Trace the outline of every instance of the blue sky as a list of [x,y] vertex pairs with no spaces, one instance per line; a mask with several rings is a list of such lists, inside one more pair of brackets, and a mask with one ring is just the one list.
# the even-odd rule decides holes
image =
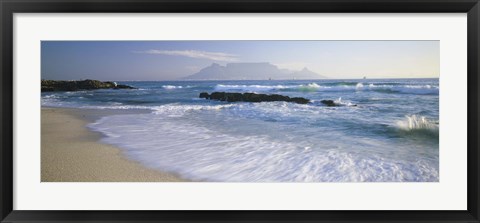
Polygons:
[[276,65],[281,68],[293,70],[299,70],[305,67],[319,74],[332,78],[361,78],[365,75],[369,78],[418,78],[439,77],[440,62],[439,41],[41,41],[41,65],[42,79],[68,80],[87,79],[110,80],[172,80],[193,74],[213,63],[219,64],[249,62],[268,62]]

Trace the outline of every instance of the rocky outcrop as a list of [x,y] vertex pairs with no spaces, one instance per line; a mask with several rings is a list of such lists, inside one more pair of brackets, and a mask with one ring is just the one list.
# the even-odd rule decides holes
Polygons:
[[325,105],[327,106],[331,106],[329,107],[334,106],[339,106],[332,100],[321,100],[320,102]]
[[321,100],[320,102],[325,105],[329,107],[344,106],[358,107],[356,106],[358,105],[349,103],[347,104],[335,103],[335,101],[331,100]]
[[210,94],[206,92],[202,92],[198,97],[212,100],[216,100],[232,102],[266,102],[279,101],[292,102],[300,104],[306,104],[310,102],[310,100],[305,98],[297,97],[289,98],[291,97],[276,94],[266,95],[268,94],[245,93],[238,93],[218,92],[214,92]]
[[104,82],[96,80],[92,80],[86,79],[88,80],[72,81],[66,81],[44,80],[41,81],[41,92],[56,91],[72,91],[85,90],[106,89],[134,89],[136,88],[126,85],[117,84],[114,82]]

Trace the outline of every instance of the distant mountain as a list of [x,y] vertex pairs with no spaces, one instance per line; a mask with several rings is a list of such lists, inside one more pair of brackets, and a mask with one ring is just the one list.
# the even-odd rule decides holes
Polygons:
[[271,79],[275,80],[294,79],[320,79],[327,78],[305,68],[300,71],[292,71],[285,69],[280,69],[275,65],[268,63],[230,63],[225,66],[222,66],[214,62],[213,64],[192,75],[182,78],[189,80],[266,80]]
[[318,77],[323,78],[327,78],[325,77],[320,75],[314,72],[309,70],[309,69],[305,67],[300,71],[294,72],[292,75],[297,79],[316,79],[311,77],[317,77],[318,80]]

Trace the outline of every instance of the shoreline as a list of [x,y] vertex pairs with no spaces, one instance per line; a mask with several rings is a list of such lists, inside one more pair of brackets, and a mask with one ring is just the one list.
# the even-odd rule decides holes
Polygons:
[[[148,168],[135,161],[129,159],[123,155],[121,149],[108,144],[104,144],[99,141],[102,138],[101,133],[93,132],[86,127],[87,124],[105,115],[112,114],[111,111],[88,109],[62,108],[43,107],[41,109],[41,182],[177,182],[188,181],[173,174]],[[118,112],[120,114],[129,112]]]

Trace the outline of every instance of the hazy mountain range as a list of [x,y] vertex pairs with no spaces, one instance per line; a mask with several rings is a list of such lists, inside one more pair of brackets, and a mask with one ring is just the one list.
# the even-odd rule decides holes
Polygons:
[[193,80],[266,80],[271,79],[275,80],[294,79],[321,79],[326,77],[318,74],[305,68],[299,71],[293,71],[286,69],[280,69],[275,65],[268,63],[229,63],[224,66],[214,63],[211,65],[204,68],[198,72],[182,79]]

